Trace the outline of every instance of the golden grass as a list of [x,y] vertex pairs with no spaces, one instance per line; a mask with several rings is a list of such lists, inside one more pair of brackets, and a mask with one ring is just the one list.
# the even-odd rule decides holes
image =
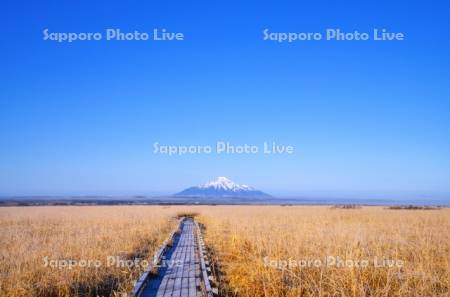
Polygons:
[[[243,296],[448,296],[450,285],[450,209],[432,210],[392,210],[379,207],[365,207],[358,209],[344,209],[315,206],[192,206],[188,207],[138,206],[69,206],[65,207],[18,207],[0,208],[0,296],[117,296],[124,292],[129,292],[142,267],[128,268],[103,265],[98,268],[57,268],[45,267],[44,259],[99,259],[105,264],[107,256],[120,256],[125,259],[140,257],[149,259],[176,224],[175,218],[183,214],[190,214],[205,225],[205,241],[219,257],[220,269],[223,274],[220,285],[222,293]],[[356,261],[374,258],[404,261],[403,267],[340,267],[332,266],[275,268],[271,263],[276,260],[325,260],[326,256],[339,257]]]
[[[101,206],[77,207],[20,207],[0,208],[0,296],[81,296],[112,295],[129,291],[142,269],[140,265],[130,268],[107,264],[107,256],[119,256],[123,259],[132,259],[136,257],[149,258],[175,226],[177,221],[169,219],[175,214],[177,210],[156,206],[142,207],[124,206]],[[60,268],[46,266],[45,257],[49,260],[100,260],[102,265],[96,269],[95,263],[89,267]]]
[[[364,207],[360,209],[342,209],[314,206],[285,207],[277,206],[227,206],[203,208],[200,219],[207,227],[205,240],[217,253],[226,280],[221,284],[221,292],[243,296],[450,296],[450,209],[432,210],[390,210],[379,207]],[[365,260],[370,260],[369,265],[365,268],[334,264],[309,267],[299,260],[322,260],[325,264],[328,256],[345,260],[360,261],[361,265],[366,265]],[[404,262],[402,267],[374,267],[373,261],[376,256],[379,262],[383,259],[400,260]],[[273,264],[275,260],[297,260],[287,267],[285,262],[278,262],[278,269]]]

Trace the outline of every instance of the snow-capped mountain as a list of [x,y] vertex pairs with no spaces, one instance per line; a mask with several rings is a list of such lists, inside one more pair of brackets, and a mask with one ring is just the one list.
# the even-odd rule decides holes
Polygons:
[[255,189],[247,185],[241,185],[236,183],[225,177],[219,177],[205,184],[188,188],[176,194],[176,196],[195,197],[269,197],[271,196],[261,191]]

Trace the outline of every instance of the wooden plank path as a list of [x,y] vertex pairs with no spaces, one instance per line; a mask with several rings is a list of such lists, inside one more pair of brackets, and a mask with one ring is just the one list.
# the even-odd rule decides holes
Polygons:
[[206,269],[203,253],[204,244],[197,224],[190,218],[186,218],[180,222],[180,232],[173,235],[172,246],[168,246],[161,257],[157,275],[143,275],[146,279],[137,284],[138,288],[135,287],[133,296],[144,297],[192,297],[213,296]]

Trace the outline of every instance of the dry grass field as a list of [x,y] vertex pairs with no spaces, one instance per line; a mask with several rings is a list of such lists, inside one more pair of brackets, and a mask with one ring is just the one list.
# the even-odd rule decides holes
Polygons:
[[[120,255],[124,260],[136,257],[149,258],[175,226],[176,221],[172,219],[177,213],[193,211],[199,213],[198,220],[205,225],[205,240],[213,252],[220,271],[220,289],[223,294],[246,296],[449,296],[450,280],[450,209],[432,210],[393,210],[380,207],[366,207],[354,209],[342,209],[325,206],[204,206],[191,207],[132,206],[69,206],[65,207],[0,207],[0,296],[118,296],[123,292],[129,292],[134,280],[142,270],[140,266],[132,268],[105,265],[107,256]],[[45,266],[45,256],[49,259],[100,259],[103,265],[97,268],[93,267],[54,268]],[[376,257],[379,267],[375,267],[373,262]],[[395,262],[382,262],[384,258]],[[323,261],[321,265],[314,261]]]
[[[235,293],[243,296],[450,296],[450,209],[432,210],[392,210],[379,207],[365,207],[357,209],[344,209],[314,206],[285,207],[279,206],[255,207],[224,207],[209,207],[200,218],[207,228],[205,240],[219,258],[220,269],[224,276],[220,289],[229,294]],[[314,266],[313,260],[321,260],[322,264]],[[383,259],[396,260],[384,263]]]
[[[170,221],[175,212],[173,209],[154,206],[150,207],[114,206],[71,206],[67,207],[12,207],[0,208],[0,296],[84,296],[109,295],[115,292],[128,292],[141,270],[141,265],[135,265],[129,270],[127,262],[108,262],[108,256],[118,256],[124,260],[136,257],[150,258],[176,224],[176,220]],[[77,260],[77,266],[57,268],[68,263],[64,260]],[[78,260],[93,260],[88,266]],[[50,260],[63,260],[59,266]]]

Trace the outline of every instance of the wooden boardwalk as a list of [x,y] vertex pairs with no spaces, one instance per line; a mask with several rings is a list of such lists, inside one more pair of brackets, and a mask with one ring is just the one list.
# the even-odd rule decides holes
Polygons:
[[192,219],[188,218],[181,222],[180,230],[180,234],[175,236],[173,240],[173,245],[168,249],[160,263],[158,275],[151,278],[146,285],[139,296],[148,297],[200,297],[205,295],[202,290],[203,280],[202,267],[199,253],[198,238],[196,234],[196,225]]

